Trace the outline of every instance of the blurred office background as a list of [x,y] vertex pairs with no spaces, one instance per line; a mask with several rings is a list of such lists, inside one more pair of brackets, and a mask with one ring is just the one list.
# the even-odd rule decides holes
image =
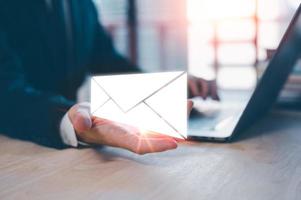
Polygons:
[[113,37],[115,45],[120,52],[147,71],[189,70],[193,74],[210,79],[217,79],[220,87],[231,89],[245,89],[252,88],[256,83],[256,71],[261,62],[267,59],[267,49],[275,49],[301,0],[94,0],[100,12],[99,18]]

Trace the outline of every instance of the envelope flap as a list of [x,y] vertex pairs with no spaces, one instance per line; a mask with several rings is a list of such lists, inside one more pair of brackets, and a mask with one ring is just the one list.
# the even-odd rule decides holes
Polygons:
[[108,96],[94,79],[91,79],[90,85],[91,89],[90,91],[91,91],[90,95],[91,99],[91,114],[92,114],[98,110],[105,102],[109,100],[109,96]]
[[145,100],[145,103],[151,107],[155,112],[180,134],[185,137],[187,137],[187,79],[187,74],[180,75],[180,77],[173,81],[173,83],[164,88],[149,98]]
[[181,75],[184,72],[165,72],[161,73],[156,73],[136,74],[122,75],[100,76],[93,77],[93,78],[105,92],[124,112],[126,112],[147,98],[154,94]]

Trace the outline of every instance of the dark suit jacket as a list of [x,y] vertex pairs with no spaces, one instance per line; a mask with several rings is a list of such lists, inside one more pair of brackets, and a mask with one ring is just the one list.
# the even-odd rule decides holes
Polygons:
[[[45,145],[59,148],[64,147],[60,137],[58,127],[62,117],[70,107],[74,104],[77,90],[82,83],[86,75],[90,73],[104,73],[137,71],[139,70],[116,52],[109,37],[99,23],[96,10],[91,0],[51,0],[55,3],[48,8],[44,0],[0,0],[0,132],[16,138],[33,141]],[[61,4],[65,1],[65,7]]]

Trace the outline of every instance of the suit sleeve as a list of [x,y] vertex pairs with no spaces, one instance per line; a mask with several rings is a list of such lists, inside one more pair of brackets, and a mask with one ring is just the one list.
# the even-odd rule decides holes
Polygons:
[[47,146],[57,148],[61,148],[65,147],[61,139],[59,131],[59,126],[61,119],[66,112],[74,103],[57,94],[48,93],[37,89],[33,87],[27,82],[21,60],[9,45],[4,33],[0,31],[0,133],[15,138],[32,141]]
[[98,15],[95,7],[93,4],[92,9],[92,13],[94,21],[95,28],[93,44],[93,48],[90,67],[91,73],[116,73],[137,72],[141,72],[138,66],[135,65],[128,60],[119,53],[117,51],[114,47],[112,40],[108,33],[105,30],[98,20]]

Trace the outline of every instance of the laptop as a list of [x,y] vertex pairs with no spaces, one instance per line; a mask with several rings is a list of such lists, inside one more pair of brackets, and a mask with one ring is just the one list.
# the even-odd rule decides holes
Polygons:
[[301,4],[300,4],[278,47],[276,52],[270,61],[266,69],[253,92],[246,92],[243,94],[237,94],[234,92],[226,92],[221,94],[223,100],[220,105],[220,111],[216,114],[207,117],[198,115],[189,119],[188,140],[201,140],[218,141],[222,142],[231,141],[235,136],[243,131],[265,115],[275,102],[282,88],[289,76],[295,64],[300,57],[301,53],[301,18],[300,14],[301,10]]

